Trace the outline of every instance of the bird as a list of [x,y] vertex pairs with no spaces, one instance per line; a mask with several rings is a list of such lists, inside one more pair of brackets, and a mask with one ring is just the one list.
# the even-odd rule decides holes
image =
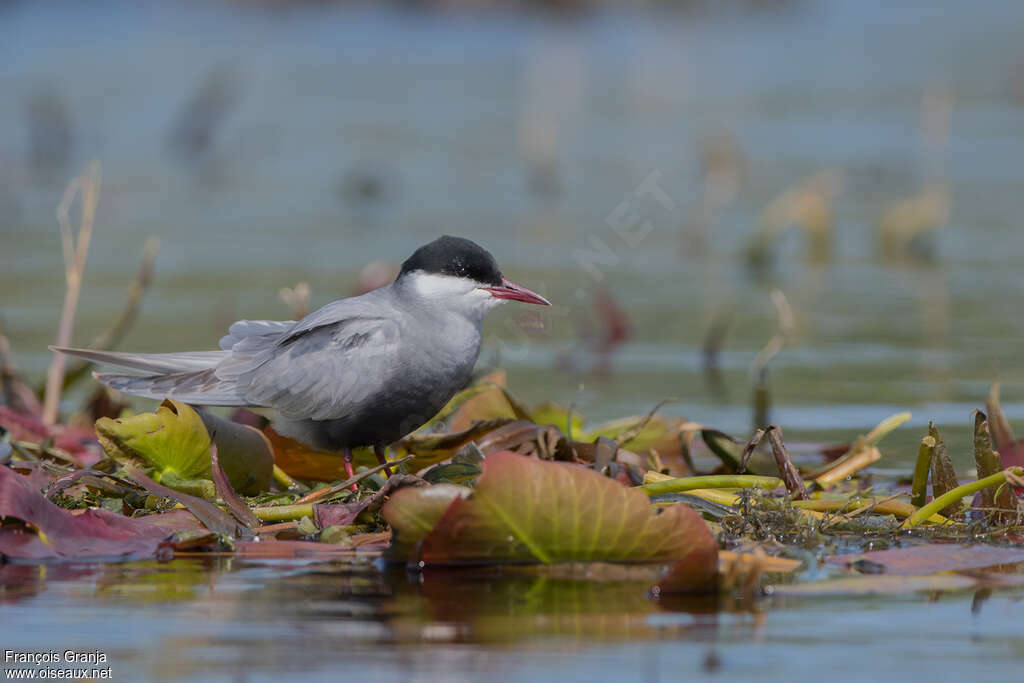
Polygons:
[[547,306],[551,303],[540,295],[505,278],[492,254],[469,239],[445,235],[417,249],[403,264],[392,283],[358,296],[336,300],[296,321],[242,320],[233,323],[219,343],[220,350],[171,353],[130,353],[50,346],[53,351],[142,373],[93,373],[97,381],[119,391],[154,399],[172,398],[194,405],[250,407],[267,413],[276,432],[315,449],[341,453],[348,478],[353,476],[352,449],[372,446],[379,462],[386,465],[386,447],[427,423],[470,379],[480,351],[485,314],[503,302],[514,301]]

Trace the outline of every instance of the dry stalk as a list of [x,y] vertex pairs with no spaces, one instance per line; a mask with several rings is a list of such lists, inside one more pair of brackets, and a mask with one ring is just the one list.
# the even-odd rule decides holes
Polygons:
[[[97,336],[88,344],[87,348],[99,350],[110,350],[117,346],[134,323],[141,307],[142,300],[152,281],[155,261],[159,250],[159,239],[152,235],[144,245],[140,264],[135,279],[128,287],[122,312],[112,327]],[[92,362],[86,361],[77,363],[66,370],[63,388],[65,389],[86,374],[87,370],[92,366]]]
[[[72,180],[65,191],[57,210],[65,268],[66,290],[56,342],[57,346],[65,347],[70,345],[76,311],[80,295],[83,274],[92,234],[96,208],[98,203],[101,175],[99,161],[92,161],[82,174]],[[42,418],[43,424],[52,425],[57,422],[61,394],[67,358],[62,354],[54,354],[47,376]],[[81,193],[81,216],[79,230],[75,235],[70,223],[70,210],[78,193]]]
[[766,431],[780,474],[788,490],[795,500],[807,500],[809,496],[806,486],[796,469],[783,442],[781,428],[777,425],[769,425]]

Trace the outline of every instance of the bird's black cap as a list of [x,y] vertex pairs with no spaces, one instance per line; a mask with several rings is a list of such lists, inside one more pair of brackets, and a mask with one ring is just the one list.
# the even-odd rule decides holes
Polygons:
[[495,259],[489,252],[470,240],[446,235],[417,249],[402,265],[399,278],[416,271],[427,273],[469,278],[480,283],[495,286],[502,285],[502,275]]

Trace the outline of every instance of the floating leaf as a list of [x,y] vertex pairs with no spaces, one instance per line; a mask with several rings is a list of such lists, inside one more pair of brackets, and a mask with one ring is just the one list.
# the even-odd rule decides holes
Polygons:
[[508,419],[522,419],[527,417],[502,386],[488,384],[481,384],[471,387],[455,397],[449,404],[455,409],[444,408],[441,415],[449,431],[459,431],[467,429],[477,422],[503,418]]
[[161,541],[172,532],[159,525],[149,523],[143,518],[130,518],[98,509],[91,509],[79,514],[74,514],[48,501],[23,478],[8,467],[0,466],[0,517],[14,517],[32,526],[38,533],[7,527],[0,529],[0,556],[27,560],[100,558],[146,556],[154,555]]
[[525,455],[531,455],[548,460],[572,460],[573,456],[564,434],[555,427],[538,425],[526,420],[514,420],[494,429],[474,442],[483,455],[510,450]]
[[[289,559],[293,558],[312,559],[326,559],[352,556],[357,548],[364,550],[383,548],[386,543],[386,537],[374,533],[368,542],[337,545],[310,541],[265,539],[258,541],[240,541],[235,544],[235,552],[241,557],[272,559]],[[370,533],[351,537],[353,541],[362,536],[371,536]]]
[[[559,562],[564,561],[668,561],[684,559],[699,546],[715,547],[714,537],[695,511],[684,505],[671,506],[658,514],[643,492],[608,479],[586,467],[563,463],[546,462],[506,452],[489,456],[471,497],[454,499],[430,532],[423,539],[419,558],[428,563],[462,563],[488,560],[495,561]],[[420,510],[435,512],[438,507],[411,501],[431,489],[412,489],[398,493],[383,507],[384,516],[398,532],[411,534],[428,526],[431,516]]]
[[145,413],[118,419],[102,418],[96,422],[96,432],[104,449],[110,457],[124,464],[130,464],[140,458],[156,468],[155,476],[159,479],[168,474],[173,474],[183,479],[198,479],[209,473],[209,456],[210,438],[205,426],[197,412],[186,404],[167,399],[152,413]]
[[457,393],[434,417],[415,432],[416,436],[428,435],[439,431],[452,432],[464,431],[472,426],[475,422],[496,419],[529,419],[529,412],[513,397],[506,391],[505,371],[498,371],[488,374],[472,385]]
[[273,477],[274,454],[270,441],[261,431],[253,427],[235,422],[200,410],[198,414],[203,421],[218,451],[219,462],[233,489],[242,495],[254,495],[267,490]]
[[732,436],[715,429],[702,429],[700,433],[702,439],[713,454],[719,458],[729,471],[735,473],[739,472],[739,468],[744,449],[742,444]]
[[444,483],[461,484],[466,484],[472,482],[482,471],[479,466],[467,463],[452,463],[435,466],[422,475],[424,480],[432,484]]
[[692,543],[684,555],[675,562],[657,586],[660,594],[706,592],[713,589],[717,585],[719,560],[717,546],[707,526],[699,514],[691,508],[678,505],[687,512],[680,517],[681,525],[685,526],[684,533],[693,538],[711,537],[711,542]]
[[960,571],[1014,563],[1024,562],[1024,549],[982,545],[946,544],[929,544],[902,548],[830,557],[825,561],[835,564],[847,565],[854,561],[865,560],[882,566],[888,574],[916,575],[944,571]]
[[261,527],[261,522],[255,515],[250,508],[237,494],[230,483],[220,463],[219,451],[215,444],[211,444],[210,450],[211,470],[213,478],[218,494],[225,505],[238,522],[251,531]]
[[531,421],[539,425],[553,425],[566,435],[579,436],[583,431],[585,420],[577,411],[572,411],[554,402],[545,402],[535,408],[532,412],[530,417]]
[[314,517],[317,525],[322,529],[332,526],[348,526],[354,524],[357,518],[367,507],[372,499],[368,498],[355,503],[322,504],[318,503],[313,505]]
[[509,423],[510,419],[504,418],[478,422],[464,430],[445,433],[431,433],[417,432],[400,441],[402,448],[417,456],[406,466],[405,470],[415,472],[438,463],[451,457],[461,448],[472,441],[480,439],[490,432]]
[[465,487],[448,484],[438,484],[432,486],[403,488],[396,491],[382,508],[382,515],[392,528],[394,535],[392,551],[398,556],[408,556],[419,542],[432,531],[452,502],[470,494],[472,490]]
[[[267,427],[262,431],[272,445],[275,463],[290,476],[308,480],[330,482],[348,479],[341,453],[313,449],[299,442],[279,434],[271,427]],[[360,448],[353,451],[354,464],[358,466],[369,466],[376,465],[377,461],[371,449]]]
[[867,595],[895,595],[918,592],[962,591],[986,585],[983,580],[964,575],[952,574],[939,574],[919,576],[887,575],[883,574],[846,577],[807,583],[774,585],[774,596],[798,597],[858,596]]
[[133,464],[140,460],[155,468],[154,479],[167,485],[207,497],[216,490],[205,481],[211,479],[209,451],[211,442],[208,421],[221,454],[221,464],[234,489],[243,493],[257,493],[269,487],[272,470],[272,462],[269,444],[253,429],[208,415],[202,415],[185,403],[166,398],[154,413],[145,413],[118,419],[102,418],[96,422],[96,433],[104,449],[109,456],[123,464]]
[[601,435],[617,441],[621,437],[633,431],[638,432],[619,444],[624,448],[640,454],[656,452],[663,458],[682,457],[681,438],[692,424],[678,418],[667,418],[657,414],[622,418],[606,422],[591,429],[578,436],[578,440],[592,442]]
[[38,416],[17,412],[9,407],[0,405],[0,429],[7,431],[12,441],[24,441],[36,444],[51,442],[58,449],[65,452],[74,459],[76,466],[91,466],[103,458],[96,444],[95,435],[91,430],[85,427],[62,425],[45,425]]
[[136,467],[130,465],[127,469],[129,476],[150,493],[157,496],[170,499],[183,505],[191,512],[212,532],[229,536],[252,536],[248,529],[237,524],[232,516],[222,510],[211,502],[162,485],[149,478]]

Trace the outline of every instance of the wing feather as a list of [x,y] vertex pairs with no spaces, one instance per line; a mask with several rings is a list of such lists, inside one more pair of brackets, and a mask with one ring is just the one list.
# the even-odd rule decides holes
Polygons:
[[367,401],[380,400],[390,381],[399,371],[399,325],[391,314],[394,310],[382,289],[362,296],[334,301],[299,321],[242,320],[233,324],[220,342],[221,351],[172,354],[121,354],[64,349],[60,351],[145,372],[143,376],[108,373],[96,375],[98,380],[116,389],[152,398],[171,396],[187,402],[211,405],[274,407],[287,418],[321,420],[342,417]]
[[224,350],[233,350],[240,342],[250,343],[254,340],[276,339],[287,332],[296,325],[296,321],[246,320],[238,320],[229,327],[228,334],[220,339],[219,347]]
[[265,352],[265,358],[253,358],[253,369],[238,378],[239,390],[250,402],[275,408],[288,418],[322,420],[340,418],[350,413],[354,407],[373,400],[385,390],[390,380],[398,371],[399,326],[393,319],[380,317],[355,317],[309,329],[288,339]]

